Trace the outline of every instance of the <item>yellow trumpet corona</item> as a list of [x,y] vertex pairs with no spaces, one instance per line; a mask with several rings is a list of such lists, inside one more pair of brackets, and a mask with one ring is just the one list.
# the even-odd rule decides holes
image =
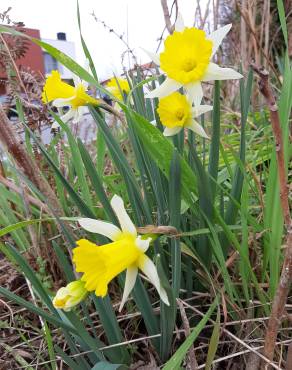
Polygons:
[[43,89],[42,97],[42,101],[45,103],[52,102],[53,106],[58,107],[63,107],[67,106],[70,107],[69,111],[64,115],[60,118],[65,122],[68,122],[72,117],[74,121],[79,121],[82,116],[84,112],[84,107],[89,104],[98,105],[99,101],[86,93],[87,85],[85,82],[76,82],[75,88],[72,86],[62,81],[59,71],[52,71],[50,75],[47,77],[46,82]]
[[83,273],[81,280],[85,285],[85,289],[89,291],[94,291],[97,296],[103,297],[107,294],[109,282],[126,269],[126,278],[123,296],[120,307],[121,310],[135,284],[139,268],[144,273],[155,287],[164,303],[169,304],[167,295],[161,284],[155,265],[145,253],[149,247],[152,238],[143,239],[138,235],[135,227],[127,213],[122,199],[116,195],[111,199],[111,205],[119,221],[121,228],[107,222],[86,218],[79,219],[80,226],[90,232],[101,234],[112,240],[112,242],[101,246],[99,246],[83,238],[77,242],[77,247],[73,249],[73,261],[76,267],[76,271]]

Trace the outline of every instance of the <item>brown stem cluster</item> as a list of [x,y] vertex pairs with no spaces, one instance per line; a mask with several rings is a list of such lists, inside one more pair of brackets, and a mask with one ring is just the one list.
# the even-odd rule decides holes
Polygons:
[[[285,166],[283,137],[280,122],[277,104],[270,85],[269,82],[269,75],[266,70],[255,65],[252,65],[253,70],[259,75],[259,89],[265,100],[270,113],[271,123],[273,131],[276,149],[276,153],[278,166],[278,174],[280,189],[280,197],[286,231],[287,232],[285,240],[286,248],[279,284],[273,301],[271,313],[266,332],[264,350],[264,356],[273,361],[273,358],[278,330],[283,316],[288,294],[292,281],[292,220],[290,214],[288,192],[289,192],[288,187]],[[265,363],[262,363],[262,369],[266,369]]]

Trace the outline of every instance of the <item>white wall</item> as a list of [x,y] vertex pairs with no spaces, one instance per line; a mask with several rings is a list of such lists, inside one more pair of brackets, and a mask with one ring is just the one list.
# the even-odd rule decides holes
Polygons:
[[[41,40],[49,44],[58,49],[75,60],[76,56],[75,55],[75,45],[73,42],[61,40],[43,39]],[[72,72],[65,67],[60,63],[58,61],[58,69],[61,75],[62,80],[63,79],[72,79],[73,74],[72,73]]]

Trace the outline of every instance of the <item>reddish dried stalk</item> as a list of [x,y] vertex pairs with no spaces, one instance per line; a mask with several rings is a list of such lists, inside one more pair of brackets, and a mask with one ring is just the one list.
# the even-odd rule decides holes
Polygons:
[[[276,147],[276,154],[278,166],[278,173],[280,189],[280,197],[286,231],[286,243],[285,254],[279,284],[273,301],[271,313],[266,332],[264,350],[264,356],[273,361],[276,340],[278,331],[284,311],[287,298],[292,281],[292,220],[290,215],[288,193],[289,192],[288,187],[285,168],[284,152],[284,148],[282,132],[276,101],[269,83],[269,74],[265,69],[252,65],[253,70],[260,76],[259,85],[259,89],[263,96],[269,109],[271,121]],[[266,364],[262,363],[262,369],[266,369]]]

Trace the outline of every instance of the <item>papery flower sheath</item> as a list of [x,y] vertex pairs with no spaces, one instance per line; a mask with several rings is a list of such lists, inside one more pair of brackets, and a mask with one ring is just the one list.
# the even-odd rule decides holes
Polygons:
[[123,95],[124,93],[128,94],[130,91],[130,87],[128,81],[125,79],[114,77],[110,79],[106,85],[107,90],[113,94],[117,99],[122,101],[123,99]]
[[179,15],[175,25],[175,32],[167,37],[164,43],[164,50],[159,54],[154,54],[144,50],[166,75],[166,79],[159,87],[147,94],[147,98],[162,97],[166,96],[183,87],[185,88],[191,100],[198,106],[201,102],[203,96],[203,92],[201,82],[216,80],[238,79],[243,77],[241,74],[230,68],[222,68],[210,61],[218,49],[223,39],[230,30],[232,25],[230,24],[218,29],[208,36],[205,31],[194,28],[185,27],[181,16]]
[[42,98],[42,102],[47,103],[52,102],[52,105],[58,108],[65,107],[69,107],[68,112],[61,117],[62,121],[67,122],[73,117],[73,122],[78,122],[84,114],[85,108],[88,104],[98,105],[99,101],[86,93],[88,86],[86,82],[75,79],[75,87],[72,86],[62,81],[59,71],[52,71],[51,75],[47,76],[46,82],[43,89]]
[[155,287],[164,303],[169,304],[166,292],[162,286],[155,265],[145,253],[149,247],[152,238],[144,239],[138,235],[135,226],[126,212],[123,201],[119,196],[115,195],[111,201],[111,205],[120,223],[120,228],[110,223],[88,218],[82,218],[78,220],[81,227],[90,232],[104,235],[113,242],[99,246],[85,239],[77,240],[77,247],[73,249],[73,261],[75,264],[77,272],[83,273],[81,279],[85,284],[85,288],[89,291],[94,291],[97,296],[104,297],[108,291],[108,284],[118,275],[126,269],[126,277],[124,290],[120,308],[121,310],[134,286],[139,269],[144,273]]
[[171,136],[176,134],[182,130],[183,128],[187,128],[193,131],[199,135],[203,137],[208,138],[208,136],[203,128],[195,119],[197,117],[213,109],[213,107],[208,105],[201,105],[193,107],[191,102],[188,97],[178,92],[174,92],[168,96],[160,99],[157,110],[161,123],[166,127],[163,133],[166,136]]
[[81,280],[77,280],[72,282],[71,282],[66,286],[61,288],[57,291],[56,295],[53,300],[53,304],[55,308],[62,309],[65,311],[69,311],[83,300],[85,299],[88,294],[88,292],[85,288],[85,284]]

